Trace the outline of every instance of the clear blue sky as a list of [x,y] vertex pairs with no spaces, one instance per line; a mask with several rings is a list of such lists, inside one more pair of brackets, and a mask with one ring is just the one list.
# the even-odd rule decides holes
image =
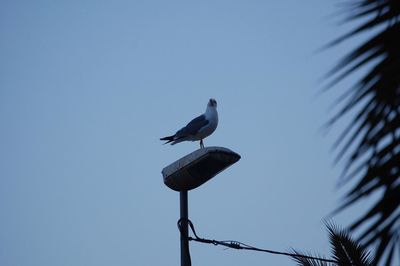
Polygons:
[[[0,266],[26,266],[179,265],[179,235],[176,225],[179,215],[179,194],[167,188],[162,181],[161,171],[163,167],[198,148],[198,143],[184,143],[173,146],[162,145],[159,138],[173,133],[191,119],[204,111],[209,97],[217,99],[220,122],[217,131],[205,141],[205,146],[225,146],[241,154],[242,160],[201,187],[189,193],[189,215],[201,236],[218,239],[234,239],[262,248],[287,251],[290,247],[328,255],[329,247],[327,234],[322,221],[337,206],[344,191],[335,189],[341,167],[333,165],[332,146],[342,124],[325,136],[320,129],[332,114],[328,108],[337,93],[316,96],[321,88],[321,78],[341,55],[350,49],[351,42],[321,53],[315,53],[317,49],[344,31],[336,22],[334,1],[116,1],[1,1],[0,6],[0,201]],[[253,252],[226,250],[220,247],[191,243],[192,265],[295,265],[289,258]],[[350,211],[334,219],[339,224],[344,225],[353,218]]]

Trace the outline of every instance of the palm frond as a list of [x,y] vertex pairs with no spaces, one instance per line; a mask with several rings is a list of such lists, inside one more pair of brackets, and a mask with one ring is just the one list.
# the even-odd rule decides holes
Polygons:
[[294,250],[293,249],[293,253],[300,256],[292,256],[292,259],[296,262],[298,266],[328,266],[333,265],[323,261],[312,259],[305,256],[313,257],[314,255],[310,253],[304,253]]
[[[369,253],[363,246],[352,239],[349,233],[345,230],[338,227],[331,223],[325,223],[329,234],[330,243],[331,243],[332,256],[331,260],[336,261],[336,262],[329,263],[318,259],[310,258],[311,257],[315,257],[308,253],[304,253],[294,250],[293,251],[294,255],[292,257],[293,260],[296,261],[299,266],[373,266],[373,261]],[[322,258],[317,256],[316,256],[316,258]]]
[[327,223],[326,225],[328,230],[332,251],[333,249],[333,258],[339,262],[338,265],[349,265],[368,266],[372,266],[372,260],[369,254],[364,247],[351,238],[348,232],[332,224]]
[[372,207],[362,215],[348,228],[353,231],[360,230],[359,240],[365,246],[370,246],[375,248],[376,263],[387,265],[394,261],[395,250],[400,250],[400,183],[400,0],[356,0],[347,2],[343,7],[348,14],[347,21],[361,21],[361,24],[348,33],[333,41],[327,46],[333,46],[360,33],[374,29],[377,33],[341,59],[327,74],[331,79],[327,87],[331,87],[358,71],[363,71],[364,75],[337,101],[343,106],[329,122],[329,126],[333,124],[344,116],[358,109],[353,120],[334,145],[340,148],[337,155],[337,160],[345,159],[346,163],[342,178],[342,184],[353,178],[359,179],[352,189],[345,195],[343,204],[336,211],[342,210],[378,191],[383,191],[382,195]]

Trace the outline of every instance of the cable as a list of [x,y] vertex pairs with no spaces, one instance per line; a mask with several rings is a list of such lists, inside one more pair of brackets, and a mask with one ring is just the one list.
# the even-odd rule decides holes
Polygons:
[[[193,224],[188,218],[186,223],[190,226],[195,238],[188,236],[188,240],[203,243],[223,246],[234,249],[249,250],[269,253],[271,254],[287,256],[294,257],[310,259],[317,260],[322,262],[326,262],[335,263],[339,265],[344,265],[355,266],[357,265],[342,262],[335,260],[316,257],[305,255],[293,253],[276,251],[267,249],[263,249],[251,246],[247,244],[238,241],[228,240],[223,241],[215,240],[208,239],[199,237],[196,232]],[[183,220],[187,220],[181,218],[177,223],[179,229],[182,235],[182,224]]]
[[[177,223],[181,236],[181,242],[182,240],[183,239],[188,240],[190,239],[188,230],[183,230],[182,227],[183,226],[182,224],[185,220],[187,224],[191,223],[189,219],[181,218]],[[185,264],[185,262],[182,263],[189,266],[191,266],[191,259],[189,246],[188,243],[185,247],[183,252],[185,253],[184,256],[185,256],[187,260],[186,263],[188,264]],[[182,261],[182,256],[181,259]],[[182,245],[182,243],[180,244]],[[182,246],[180,247],[182,248]],[[183,260],[185,260],[184,258]]]

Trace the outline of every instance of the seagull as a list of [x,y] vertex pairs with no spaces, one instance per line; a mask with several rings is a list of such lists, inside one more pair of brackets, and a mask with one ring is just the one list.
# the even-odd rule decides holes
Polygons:
[[217,103],[215,99],[211,98],[208,103],[205,113],[195,118],[191,121],[184,127],[179,130],[173,135],[162,138],[159,140],[163,140],[168,141],[164,144],[170,143],[173,145],[183,141],[195,141],[200,140],[200,148],[204,148],[203,139],[207,137],[213,133],[217,127],[218,123]]

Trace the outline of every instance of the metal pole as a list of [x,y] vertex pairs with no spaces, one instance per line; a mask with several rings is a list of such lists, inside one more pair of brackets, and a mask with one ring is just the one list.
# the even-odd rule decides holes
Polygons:
[[181,266],[191,266],[190,255],[189,250],[188,229],[188,192],[186,191],[180,191],[180,208],[181,230],[181,234],[180,238],[181,242]]

